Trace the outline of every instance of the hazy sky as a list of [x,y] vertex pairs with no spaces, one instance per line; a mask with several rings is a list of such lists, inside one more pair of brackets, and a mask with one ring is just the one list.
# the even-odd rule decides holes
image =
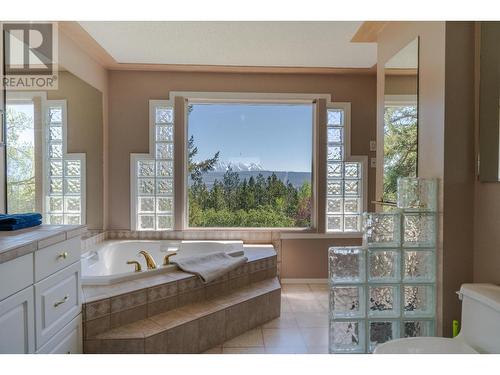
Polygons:
[[310,172],[312,160],[312,128],[313,108],[312,104],[288,105],[276,104],[194,104],[188,120],[188,130],[189,136],[193,135],[199,152],[196,158],[199,160],[213,156],[216,151],[220,151],[220,161],[231,162],[253,162],[260,163],[264,169],[278,171],[295,171]]

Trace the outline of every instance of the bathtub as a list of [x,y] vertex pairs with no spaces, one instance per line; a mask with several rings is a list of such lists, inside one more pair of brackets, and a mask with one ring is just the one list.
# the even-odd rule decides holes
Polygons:
[[[163,266],[163,260],[166,255],[172,252],[178,253],[170,258],[172,260],[218,252],[224,252],[235,256],[244,254],[242,241],[159,241],[137,240],[111,240],[102,242],[89,251],[83,254],[81,259],[82,269],[82,285],[106,285],[153,275],[172,271],[178,268],[174,265]],[[155,259],[158,269],[148,270],[143,256],[138,254],[140,250],[145,250]],[[134,272],[134,265],[126,264],[130,260],[138,261],[142,267],[142,272]]]

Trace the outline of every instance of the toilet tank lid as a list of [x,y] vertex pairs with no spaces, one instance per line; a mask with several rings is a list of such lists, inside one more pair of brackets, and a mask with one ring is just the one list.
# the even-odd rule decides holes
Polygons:
[[460,294],[464,295],[490,307],[500,312],[500,286],[492,284],[478,283],[470,284],[463,284],[460,290]]

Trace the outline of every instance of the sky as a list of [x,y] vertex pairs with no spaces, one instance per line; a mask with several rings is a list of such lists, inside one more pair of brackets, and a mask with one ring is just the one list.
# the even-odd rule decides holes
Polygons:
[[251,162],[260,163],[265,170],[282,171],[310,172],[312,160],[312,132],[313,110],[312,104],[241,104],[194,104],[188,119],[188,136],[193,135],[198,151],[197,160],[202,160],[213,156],[215,152],[220,151],[219,161],[230,162]]

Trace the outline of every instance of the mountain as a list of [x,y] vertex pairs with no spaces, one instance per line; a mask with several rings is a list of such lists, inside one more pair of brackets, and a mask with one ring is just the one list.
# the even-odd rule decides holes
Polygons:
[[213,172],[226,172],[230,167],[234,172],[253,171],[263,171],[264,169],[260,163],[250,162],[231,162],[219,161],[215,166]]
[[[246,170],[238,171],[233,168],[233,171],[238,173],[240,180],[248,179],[253,176],[255,178],[261,173],[265,179],[274,173],[277,177],[279,179],[285,183],[289,182],[297,189],[301,187],[305,181],[311,183],[311,172],[276,171],[258,170]],[[204,182],[208,189],[211,189],[215,180],[222,181],[226,170],[216,170],[207,172],[202,175]],[[188,179],[190,186],[192,182],[191,179]]]

